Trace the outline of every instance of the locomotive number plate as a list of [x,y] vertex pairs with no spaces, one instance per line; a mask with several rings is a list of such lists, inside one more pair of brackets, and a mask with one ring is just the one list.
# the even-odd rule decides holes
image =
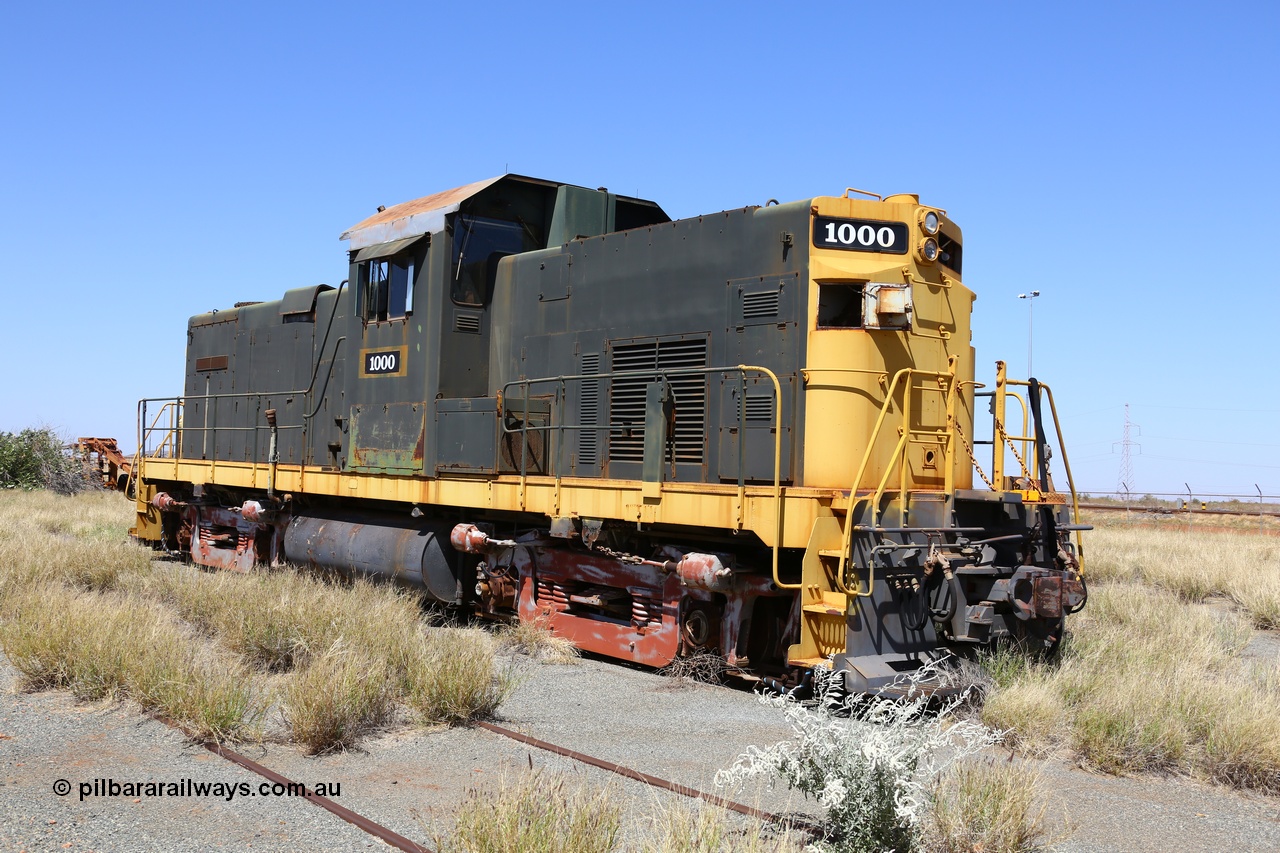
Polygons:
[[909,248],[909,229],[905,223],[816,216],[813,227],[813,243],[815,247],[854,251],[905,254]]
[[362,351],[361,376],[402,376],[406,375],[405,364],[406,347],[394,347],[396,348],[368,349]]

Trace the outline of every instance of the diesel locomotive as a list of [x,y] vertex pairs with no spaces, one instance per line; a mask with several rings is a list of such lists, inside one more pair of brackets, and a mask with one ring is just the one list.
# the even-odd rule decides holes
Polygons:
[[1034,379],[1012,380],[998,361],[992,387],[977,383],[970,329],[974,293],[962,283],[963,235],[945,211],[908,194],[881,196],[861,191],[737,209],[673,221],[654,201],[509,174],[379,210],[341,235],[349,243],[346,281],[287,289],[280,298],[195,315],[188,323],[184,394],[140,401],[134,537],[211,569],[243,571],[286,562],[385,578],[487,619],[539,621],[587,651],[655,667],[698,653],[715,654],[733,673],[789,685],[817,667],[836,671],[850,691],[873,691],[935,659],[1005,639],[1051,648],[1085,595],[1075,495],[1050,388]]

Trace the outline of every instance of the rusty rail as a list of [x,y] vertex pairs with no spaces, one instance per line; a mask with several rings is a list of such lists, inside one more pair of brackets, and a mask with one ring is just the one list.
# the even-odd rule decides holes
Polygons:
[[488,722],[478,721],[476,725],[487,730],[540,749],[644,783],[654,787],[693,798],[701,799],[714,805],[769,823],[784,823],[783,819],[776,815],[677,783],[646,774],[628,767],[581,753],[540,740]]
[[[1126,511],[1138,513],[1146,513],[1177,516],[1188,514],[1188,509],[1180,507],[1163,507],[1143,505],[1123,505],[1084,503],[1079,503],[1080,509],[1086,509],[1108,511]],[[1218,509],[1195,509],[1193,513],[1199,515],[1215,515],[1236,516],[1255,519],[1260,517],[1273,518],[1280,518],[1280,512],[1269,511],[1224,510]]]
[[410,853],[432,853],[431,849],[415,842],[327,798],[316,794],[302,785],[219,744],[206,742],[203,746],[211,752],[259,775],[276,784],[300,786],[305,790],[303,798],[395,848]]

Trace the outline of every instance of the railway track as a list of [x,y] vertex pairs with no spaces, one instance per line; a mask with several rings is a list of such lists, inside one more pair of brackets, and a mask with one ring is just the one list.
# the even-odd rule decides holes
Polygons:
[[1280,512],[1260,511],[1249,512],[1237,510],[1195,509],[1189,513],[1186,509],[1163,507],[1114,505],[1110,504],[1080,503],[1079,507],[1083,509],[1142,513],[1172,516],[1201,515],[1236,516],[1245,519],[1272,518],[1280,518]]
[[[638,771],[627,766],[601,759],[488,722],[478,721],[476,727],[503,737],[663,790],[704,801],[728,810],[768,823],[780,824],[786,821],[780,816],[678,783]],[[371,819],[307,789],[303,797],[312,804],[327,811],[396,849],[412,853],[434,853],[433,849],[403,836]],[[220,744],[206,742],[202,745],[211,753],[252,772],[275,784],[302,787],[299,783]],[[189,732],[172,720],[161,717],[154,718],[190,736]]]

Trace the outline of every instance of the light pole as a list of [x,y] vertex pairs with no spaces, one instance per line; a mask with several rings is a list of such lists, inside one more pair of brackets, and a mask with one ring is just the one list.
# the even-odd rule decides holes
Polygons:
[[1032,378],[1033,330],[1033,300],[1040,295],[1040,291],[1033,290],[1028,293],[1019,294],[1018,298],[1028,300],[1029,313],[1028,318],[1028,379]]

